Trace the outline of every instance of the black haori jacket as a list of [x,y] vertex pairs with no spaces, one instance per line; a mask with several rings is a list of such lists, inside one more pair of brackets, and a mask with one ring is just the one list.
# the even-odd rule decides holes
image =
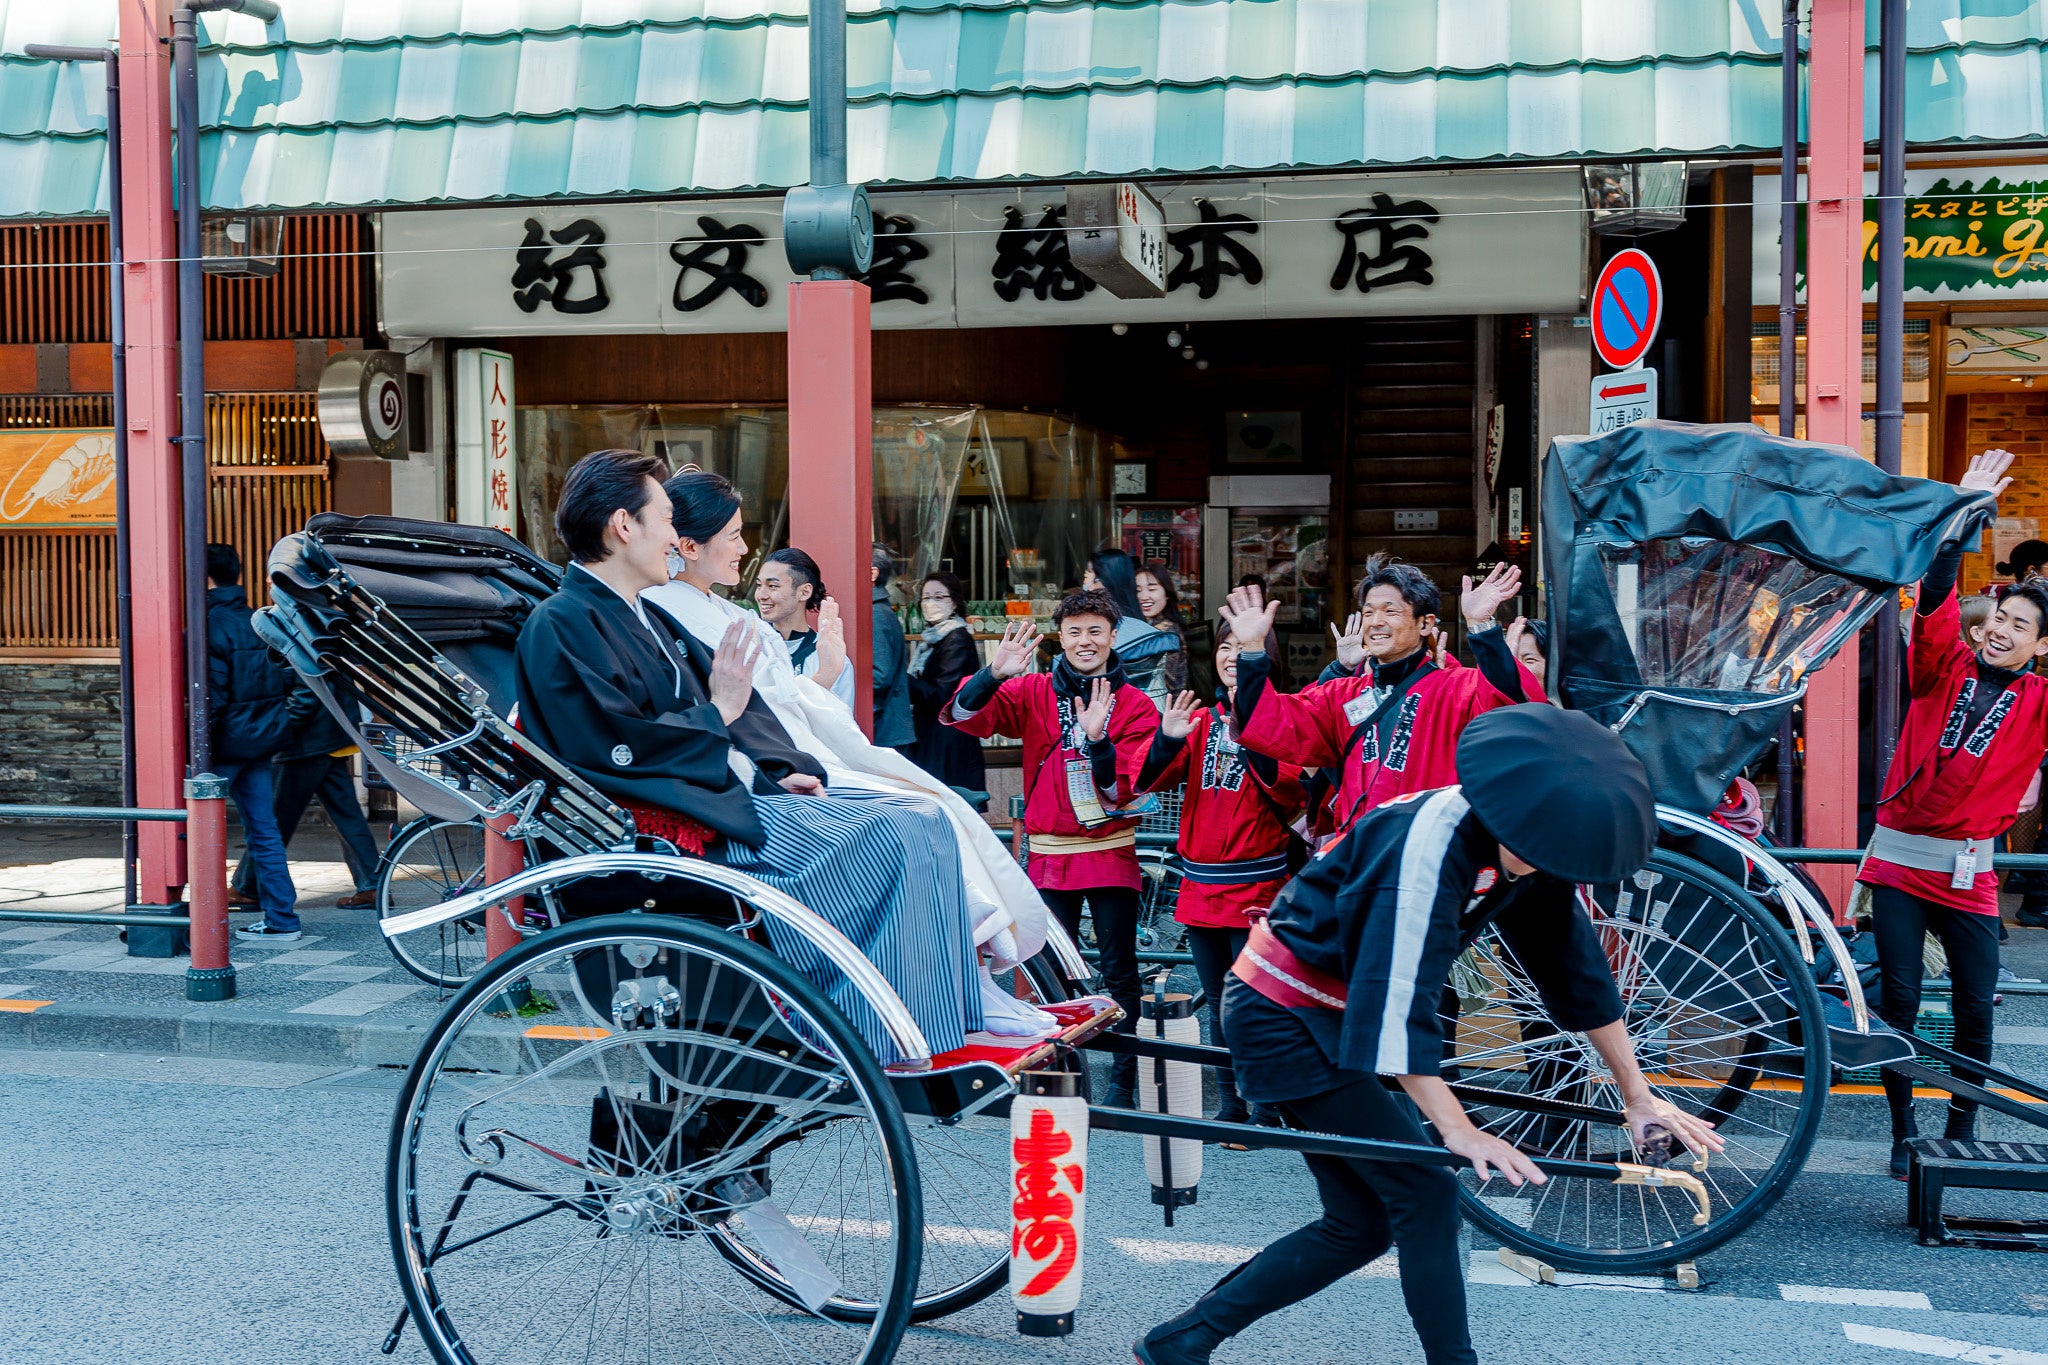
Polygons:
[[713,654],[656,607],[648,606],[646,624],[619,593],[586,571],[571,567],[560,591],[535,609],[521,630],[516,651],[516,687],[520,730],[614,800],[673,810],[746,845],[763,840],[749,790],[729,759],[736,747],[757,767],[751,791],[778,793],[777,779],[799,771],[823,778],[822,766],[794,746],[759,696],[751,698],[747,712],[728,727],[706,691]]
[[1481,827],[1458,788],[1448,787],[1397,798],[1369,813],[1312,861],[1273,903],[1267,927],[1302,965],[1344,984],[1349,998],[1343,1011],[1316,1007],[1294,1009],[1333,1067],[1346,1072],[1435,1076],[1445,1062],[1447,1025],[1438,1012],[1453,962],[1491,924],[1537,988],[1552,1019],[1567,1032],[1601,1027],[1622,1018],[1624,1008],[1597,932],[1567,883],[1537,872],[1512,880],[1499,870],[1499,843]]

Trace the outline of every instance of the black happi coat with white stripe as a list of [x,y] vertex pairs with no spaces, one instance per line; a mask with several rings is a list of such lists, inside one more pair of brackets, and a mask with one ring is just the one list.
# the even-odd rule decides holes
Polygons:
[[1540,873],[1510,879],[1499,870],[1499,843],[1482,828],[1456,786],[1402,797],[1369,813],[1304,869],[1272,906],[1267,926],[1303,964],[1346,983],[1348,1002],[1344,1011],[1312,1007],[1290,1011],[1314,1038],[1328,1068],[1351,1073],[1435,1075],[1445,1064],[1447,1024],[1438,1014],[1453,961],[1491,924],[1536,987],[1552,1019],[1568,1032],[1597,1028],[1621,1019],[1624,1009],[1597,932],[1569,884]]

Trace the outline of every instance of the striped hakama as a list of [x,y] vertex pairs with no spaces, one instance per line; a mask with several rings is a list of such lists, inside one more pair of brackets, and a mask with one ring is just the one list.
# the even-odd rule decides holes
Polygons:
[[[945,814],[931,801],[882,795],[810,796],[790,794],[752,797],[766,839],[756,847],[724,839],[712,849],[712,857],[789,895],[831,923],[871,961],[899,994],[935,1054],[964,1046],[966,1033],[983,1027],[971,917],[965,894],[958,844]],[[885,1064],[901,1060],[878,1016],[843,974],[798,933],[771,917],[766,924],[774,952],[824,989]]]

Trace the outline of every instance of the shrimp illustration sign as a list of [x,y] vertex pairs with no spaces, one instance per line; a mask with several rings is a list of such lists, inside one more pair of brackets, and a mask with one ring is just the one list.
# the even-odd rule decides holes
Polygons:
[[11,528],[113,526],[116,517],[114,433],[110,430],[56,430],[0,430],[0,526]]

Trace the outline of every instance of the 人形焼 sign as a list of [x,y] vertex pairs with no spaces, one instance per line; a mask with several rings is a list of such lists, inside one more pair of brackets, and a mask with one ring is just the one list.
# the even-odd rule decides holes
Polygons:
[[0,530],[115,525],[116,513],[114,433],[109,429],[0,429]]

